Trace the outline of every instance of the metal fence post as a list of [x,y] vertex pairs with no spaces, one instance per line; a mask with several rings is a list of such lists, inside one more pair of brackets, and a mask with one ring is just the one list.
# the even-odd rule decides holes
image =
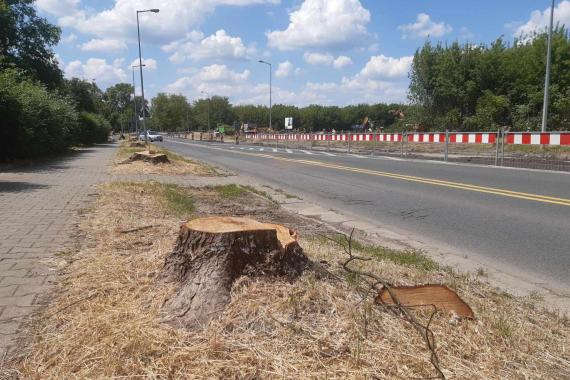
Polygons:
[[499,145],[500,143],[501,133],[500,129],[498,129],[496,135],[496,149],[495,162],[495,166],[498,166],[499,154]]
[[329,136],[329,134],[325,134],[325,138],[327,139],[327,152],[330,152],[330,142],[332,138],[332,132]]
[[373,157],[374,157],[377,143],[376,139],[376,135],[374,132],[372,135],[373,141],[372,156]]
[[402,159],[404,156],[404,146],[407,134],[406,131],[402,131],[401,136],[401,153],[400,155]]
[[446,162],[448,161],[449,145],[449,131],[447,128],[445,131],[445,139],[444,156],[444,161]]
[[350,155],[351,151],[351,132],[348,132],[348,143],[347,147],[348,149],[347,151]]
[[504,166],[504,152],[505,138],[506,134],[504,129],[502,129],[501,134],[502,138],[501,139],[501,166]]

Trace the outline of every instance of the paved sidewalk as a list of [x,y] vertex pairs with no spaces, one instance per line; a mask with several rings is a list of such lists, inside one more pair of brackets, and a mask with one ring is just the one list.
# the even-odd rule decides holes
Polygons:
[[114,145],[109,144],[86,149],[64,158],[55,160],[48,163],[0,172],[0,363],[15,342],[16,333],[23,320],[39,306],[53,281],[54,271],[50,267],[57,253],[74,246],[73,235],[74,227],[78,220],[78,210],[86,206],[95,191],[93,186],[107,179],[106,169],[116,150]]

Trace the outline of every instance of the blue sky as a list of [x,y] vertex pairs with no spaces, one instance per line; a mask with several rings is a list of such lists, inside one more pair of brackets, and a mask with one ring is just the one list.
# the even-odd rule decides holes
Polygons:
[[[436,42],[466,41],[487,43],[502,35],[510,41],[514,36],[543,28],[547,23],[550,0],[538,0],[390,1],[386,0],[37,0],[36,5],[40,14],[62,28],[62,40],[55,50],[65,75],[95,80],[102,89],[120,81],[132,83],[131,65],[138,56],[136,37],[136,9],[160,8],[160,13],[141,14],[141,28],[143,55],[146,61],[145,76],[145,96],[150,98],[159,92],[182,93],[192,100],[203,96],[202,91],[213,95],[228,96],[234,104],[266,104],[268,96],[268,67],[257,62],[260,58],[273,63],[273,103],[304,105],[313,103],[343,105],[347,104],[406,101],[407,75],[413,54],[427,39]],[[570,0],[556,0],[555,21],[570,25]]]

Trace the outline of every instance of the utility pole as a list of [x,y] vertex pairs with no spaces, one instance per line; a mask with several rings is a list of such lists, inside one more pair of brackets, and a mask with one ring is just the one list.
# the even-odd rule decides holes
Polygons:
[[272,64],[268,62],[261,60],[257,62],[265,64],[269,66],[269,128],[272,129]]
[[547,55],[545,82],[544,94],[543,107],[542,120],[541,131],[545,133],[547,126],[548,113],[549,105],[549,85],[550,81],[551,59],[551,50],[553,27],[554,5],[555,1],[552,0],[550,12],[550,20],[548,32]]
[[[132,67],[132,71],[133,91],[133,99],[134,113],[135,127],[135,131],[137,134],[137,140],[138,138],[138,118],[136,102],[135,78],[135,68],[139,67],[139,65],[133,65]],[[141,66],[145,66],[144,64]]]
[[[141,45],[140,34],[139,17],[139,13],[143,13],[147,12],[158,13],[160,9],[150,9],[146,10],[136,10],[137,20],[137,31],[138,39],[139,61],[140,76],[141,84],[142,106],[143,111],[142,114],[143,128],[145,135],[145,142],[148,143],[148,135],[146,127],[146,120],[145,122],[146,111],[144,93],[143,69],[142,71],[143,64],[142,61]],[[150,144],[149,146],[149,152],[150,150]]]

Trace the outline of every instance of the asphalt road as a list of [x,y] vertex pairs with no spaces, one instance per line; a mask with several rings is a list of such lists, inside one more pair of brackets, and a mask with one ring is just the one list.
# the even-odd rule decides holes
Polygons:
[[244,145],[201,143],[169,139],[162,144],[167,148],[181,154],[221,166],[299,195],[322,206],[372,221],[400,233],[414,236],[417,240],[440,244],[461,253],[474,253],[498,263],[536,274],[546,282],[570,285],[570,174],[403,160],[391,158],[374,158],[317,152],[254,147]]

